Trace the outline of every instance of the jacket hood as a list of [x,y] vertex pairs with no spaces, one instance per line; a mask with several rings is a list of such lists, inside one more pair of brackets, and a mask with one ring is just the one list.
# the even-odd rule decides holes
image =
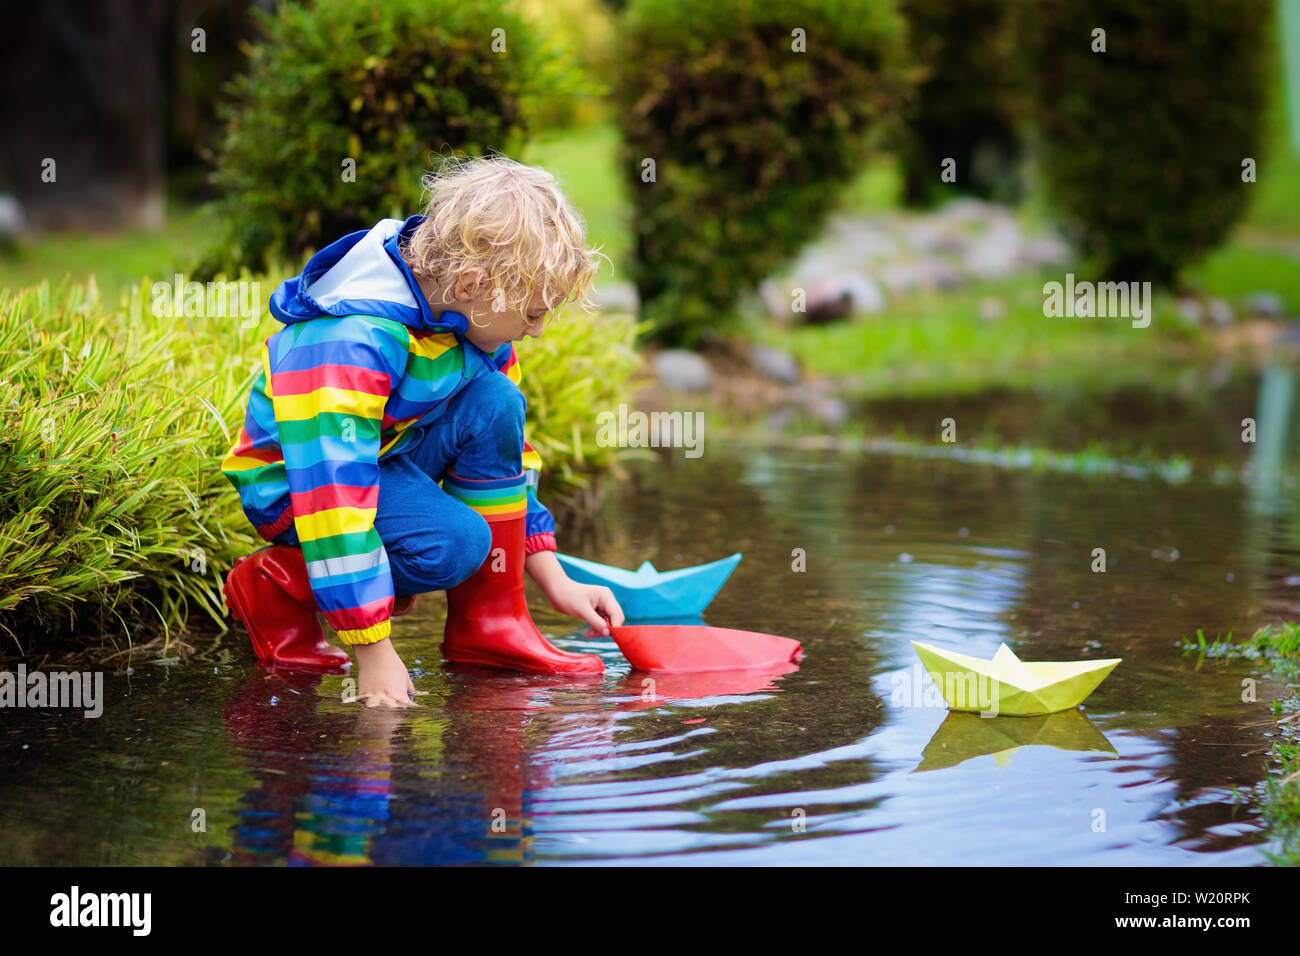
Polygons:
[[371,228],[346,235],[313,255],[301,274],[281,283],[269,299],[269,311],[285,325],[321,317],[363,314],[398,320],[410,328],[425,331],[454,331],[463,336],[469,326],[464,314],[448,310],[435,317],[414,276],[398,250],[399,242],[409,236],[425,217],[413,216],[405,220],[384,219]]

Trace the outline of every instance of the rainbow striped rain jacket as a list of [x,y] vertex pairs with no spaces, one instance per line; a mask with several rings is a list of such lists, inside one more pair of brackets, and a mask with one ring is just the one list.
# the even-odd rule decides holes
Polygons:
[[[436,319],[397,246],[423,219],[416,215],[403,222],[392,218],[336,241],[310,258],[302,274],[281,283],[269,301],[270,312],[286,327],[267,338],[261,356],[262,369],[251,389],[243,429],[221,468],[238,490],[245,513],[268,542],[294,524],[304,553],[316,602],[344,644],[374,643],[388,636],[394,596],[387,555],[374,526],[378,495],[380,458],[403,453],[404,439],[442,415],[453,397],[475,377],[502,372],[518,384],[520,371],[512,341],[489,354],[466,339],[467,320],[459,312],[445,311]],[[555,549],[554,520],[535,494],[541,459],[526,440],[522,462],[526,477],[526,552]]]

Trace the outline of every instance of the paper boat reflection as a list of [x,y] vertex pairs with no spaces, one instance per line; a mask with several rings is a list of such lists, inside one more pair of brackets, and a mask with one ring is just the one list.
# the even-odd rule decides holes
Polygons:
[[710,563],[669,571],[658,571],[650,561],[646,561],[634,572],[563,554],[557,552],[557,558],[570,578],[580,583],[605,585],[611,588],[627,620],[658,620],[668,618],[686,618],[701,614],[716,595],[741,559],[741,552]]
[[1001,644],[991,660],[984,660],[913,641],[913,646],[952,710],[986,712],[1009,716],[1033,716],[1071,709],[1081,704],[1122,659],[1063,662],[1022,662],[1006,644]]
[[924,749],[921,762],[913,772],[930,771],[954,766],[979,756],[992,755],[1000,766],[1008,764],[1013,753],[1026,746],[1046,746],[1068,751],[1095,752],[1116,755],[1115,749],[1090,720],[1078,709],[1031,717],[981,717],[977,714],[956,712],[949,713]]
[[634,672],[623,679],[618,689],[629,698],[618,708],[633,710],[651,708],[678,701],[688,701],[722,697],[735,697],[780,690],[779,682],[785,675],[798,671],[798,665],[786,662],[760,670],[708,672],[677,674],[653,674]]

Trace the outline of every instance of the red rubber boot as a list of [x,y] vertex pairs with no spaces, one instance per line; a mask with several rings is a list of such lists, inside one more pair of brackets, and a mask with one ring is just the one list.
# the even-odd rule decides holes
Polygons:
[[300,548],[286,545],[272,545],[239,560],[228,574],[224,591],[226,603],[236,619],[245,625],[259,660],[279,667],[320,672],[341,672],[351,664],[348,653],[327,643],[317,617],[317,607],[312,594],[304,557]]
[[[489,522],[492,543],[488,556],[481,567],[462,583],[447,590],[447,612],[441,653],[447,661],[530,672],[560,674],[597,674],[603,672],[603,663],[597,655],[565,653],[551,645],[538,630],[532,620],[525,601],[524,578],[524,542],[525,516]],[[504,569],[493,571],[497,548],[504,549]]]

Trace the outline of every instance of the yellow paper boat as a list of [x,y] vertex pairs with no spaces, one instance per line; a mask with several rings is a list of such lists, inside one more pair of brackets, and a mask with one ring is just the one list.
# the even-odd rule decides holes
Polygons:
[[1066,751],[1093,752],[1115,756],[1115,749],[1083,712],[1076,709],[1033,717],[1006,717],[984,718],[972,713],[950,712],[923,751],[921,762],[914,772],[922,772],[950,767],[980,756],[992,755],[998,766],[1005,766],[1019,749],[1028,746],[1044,746]]
[[913,646],[951,709],[1009,716],[1036,716],[1071,709],[1081,704],[1122,659],[1063,662],[1022,662],[1006,644],[1001,644],[991,660],[976,658],[913,641]]

